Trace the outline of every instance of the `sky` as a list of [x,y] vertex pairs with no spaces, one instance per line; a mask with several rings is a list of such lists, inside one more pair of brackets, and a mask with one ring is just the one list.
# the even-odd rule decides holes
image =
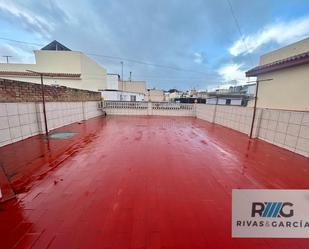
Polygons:
[[[56,40],[73,50],[84,52],[105,68],[110,73],[121,73],[121,61],[124,61],[124,79],[128,79],[130,71],[134,80],[146,80],[148,87],[167,90],[173,88],[181,90],[195,89],[202,90],[228,86],[232,84],[243,84],[249,79],[245,79],[245,71],[258,65],[260,55],[302,39],[309,37],[309,0],[196,0],[192,1],[184,0],[51,0],[0,0],[0,61],[5,62],[4,55],[14,56],[9,60],[13,63],[35,63],[32,50],[39,49],[50,42]],[[16,40],[22,42],[12,42]]]

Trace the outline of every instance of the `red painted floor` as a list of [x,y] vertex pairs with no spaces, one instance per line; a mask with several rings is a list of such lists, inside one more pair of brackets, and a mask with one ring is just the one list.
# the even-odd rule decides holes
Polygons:
[[108,117],[89,120],[84,124],[65,127],[60,130],[80,132],[74,138],[45,141],[40,135],[0,149],[1,164],[12,184],[13,190],[17,193],[17,198],[0,205],[0,248],[77,248],[110,248],[129,249],[156,248],[175,249],[216,248],[261,249],[268,248],[309,249],[309,240],[303,239],[231,239],[231,189],[239,188],[309,188],[309,159],[279,148],[262,141],[255,141],[249,144],[247,135],[193,118],[167,117]]

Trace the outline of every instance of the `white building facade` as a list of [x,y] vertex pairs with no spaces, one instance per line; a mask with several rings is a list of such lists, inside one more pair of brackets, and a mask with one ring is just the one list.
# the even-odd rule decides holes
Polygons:
[[[80,51],[72,51],[56,41],[54,41],[42,49],[34,51],[36,64],[17,64],[11,63],[7,64],[3,63],[0,64],[0,78],[41,84],[39,75],[29,72],[28,70],[44,73],[44,84],[49,85],[58,85],[85,90],[98,91],[101,89],[106,89],[107,79],[107,75],[106,70],[93,60]],[[66,49],[55,50],[60,48],[64,48]]]

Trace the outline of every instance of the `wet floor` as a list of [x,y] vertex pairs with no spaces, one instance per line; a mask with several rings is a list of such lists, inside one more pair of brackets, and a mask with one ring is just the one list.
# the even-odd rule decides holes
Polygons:
[[309,249],[309,241],[305,239],[231,239],[231,189],[236,188],[280,188],[309,189],[309,159],[261,141],[248,142],[248,137],[235,131],[194,118],[176,117],[117,117],[91,119],[83,124],[76,124],[58,129],[58,132],[75,132],[75,136],[65,139],[53,139],[47,140],[38,136],[7,146],[0,148],[0,162],[5,174],[11,183],[12,190],[17,194],[17,198],[0,205],[0,248],[110,248],[128,249],[139,248],[191,248],[236,248],[241,249],[288,248]]

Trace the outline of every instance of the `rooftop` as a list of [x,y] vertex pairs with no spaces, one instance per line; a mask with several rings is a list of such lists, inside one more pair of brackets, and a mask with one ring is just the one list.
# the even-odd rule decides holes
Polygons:
[[231,190],[236,188],[305,189],[309,188],[308,159],[260,140],[249,141],[247,136],[236,131],[190,117],[136,116],[110,116],[91,119],[81,124],[74,124],[57,129],[53,132],[76,132],[75,136],[65,139],[43,139],[37,136],[0,148],[0,155],[2,166],[18,197],[1,205],[0,220],[1,244],[2,248],[130,248],[203,248],[272,249],[277,248],[304,249],[309,247],[309,239],[231,239]]
[[270,63],[264,65],[258,66],[246,72],[246,76],[248,77],[257,76],[263,74],[280,70],[288,68],[295,66],[309,63],[309,51],[304,53],[293,56],[280,60]]

